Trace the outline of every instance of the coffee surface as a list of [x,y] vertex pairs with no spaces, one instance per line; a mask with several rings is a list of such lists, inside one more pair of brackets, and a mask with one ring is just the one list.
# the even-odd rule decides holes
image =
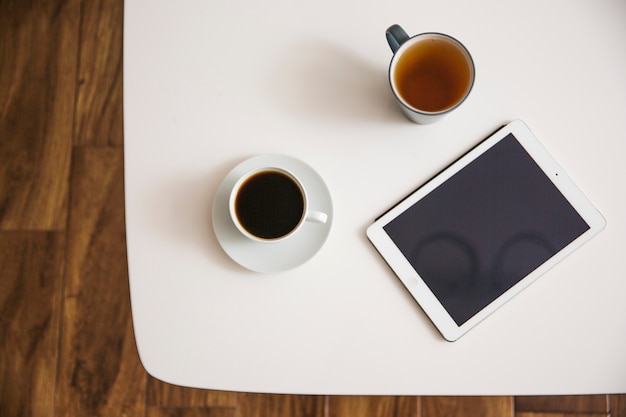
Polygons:
[[243,183],[235,200],[235,213],[241,224],[248,232],[260,238],[267,239],[275,239],[284,236],[293,230],[301,221],[304,211],[304,197],[298,184],[289,176],[277,171],[263,171],[252,176]]
[[453,107],[461,101],[470,87],[472,75],[470,63],[460,47],[445,39],[429,38],[418,42],[413,45],[399,58],[396,68],[394,79],[400,97],[411,106],[418,110],[426,112],[440,112]]

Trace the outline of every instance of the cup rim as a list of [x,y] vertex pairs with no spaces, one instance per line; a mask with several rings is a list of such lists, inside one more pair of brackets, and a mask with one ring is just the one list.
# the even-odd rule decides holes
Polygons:
[[[284,168],[275,166],[267,166],[254,168],[246,172],[240,176],[231,189],[229,197],[229,212],[231,220],[239,232],[246,237],[257,242],[270,243],[282,241],[296,233],[306,221],[308,210],[308,196],[302,183],[298,177],[290,171]],[[298,187],[301,193],[303,200],[303,208],[301,216],[297,224],[287,234],[274,238],[264,238],[256,235],[248,231],[241,223],[236,215],[235,204],[238,192],[246,181],[253,176],[262,172],[278,172],[289,177]]]
[[[427,116],[437,116],[444,115],[456,109],[467,99],[474,87],[476,75],[475,64],[472,55],[462,42],[450,35],[439,32],[423,32],[410,37],[407,41],[402,44],[394,54],[390,62],[388,72],[388,80],[393,94],[399,104],[409,111],[415,113]],[[396,90],[392,74],[399,59],[406,49],[426,36],[432,36],[441,37],[450,40],[459,47],[468,59],[470,65],[471,77],[469,87],[461,100],[460,100],[452,106],[443,110],[434,112],[424,111],[412,106],[404,100]]]

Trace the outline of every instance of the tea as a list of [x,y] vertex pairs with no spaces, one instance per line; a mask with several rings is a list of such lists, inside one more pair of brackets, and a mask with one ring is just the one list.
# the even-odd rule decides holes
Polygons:
[[235,211],[238,221],[249,233],[263,239],[277,239],[288,234],[298,226],[303,217],[305,210],[305,201],[303,193],[299,185],[289,176],[281,171],[271,170],[265,170],[253,175],[244,182],[239,189],[235,201]]
[[432,36],[418,41],[413,44],[399,56],[396,65],[393,82],[400,97],[406,104],[420,111],[427,112],[441,112],[453,107],[462,101],[469,91],[473,82],[473,68],[469,56],[460,46],[445,38],[436,36]]

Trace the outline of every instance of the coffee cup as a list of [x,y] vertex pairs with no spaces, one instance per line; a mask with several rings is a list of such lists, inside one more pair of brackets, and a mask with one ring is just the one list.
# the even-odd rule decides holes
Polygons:
[[258,242],[276,242],[284,240],[297,233],[306,222],[326,223],[328,214],[309,209],[309,200],[304,186],[295,174],[281,167],[264,167],[251,170],[238,179],[231,191],[229,201],[229,211],[233,222],[237,228],[245,237]]
[[463,44],[451,36],[440,33],[423,33],[411,37],[398,25],[393,25],[386,30],[386,37],[393,54],[389,68],[389,80],[392,91],[403,112],[411,121],[421,124],[433,123],[460,106],[465,100],[472,89],[475,78],[475,69],[472,57]]

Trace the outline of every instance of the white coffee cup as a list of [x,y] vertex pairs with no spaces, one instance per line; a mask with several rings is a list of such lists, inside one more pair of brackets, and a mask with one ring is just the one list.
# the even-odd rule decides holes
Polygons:
[[304,186],[295,174],[281,167],[264,167],[251,170],[238,179],[231,191],[229,201],[229,210],[232,221],[240,232],[249,239],[259,242],[276,242],[285,240],[299,231],[305,222],[326,223],[328,214],[309,209],[309,200]]

